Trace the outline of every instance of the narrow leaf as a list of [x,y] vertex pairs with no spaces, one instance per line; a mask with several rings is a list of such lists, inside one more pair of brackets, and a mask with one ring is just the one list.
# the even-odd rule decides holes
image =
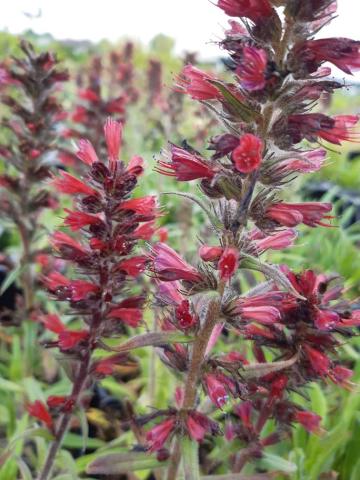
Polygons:
[[254,120],[259,117],[259,113],[254,110],[238,99],[222,82],[215,80],[209,80],[209,83],[214,84],[222,94],[226,102],[229,111],[238,117],[241,121],[249,122]]
[[294,356],[287,360],[267,363],[256,363],[248,365],[244,365],[240,372],[241,375],[246,378],[259,378],[265,375],[279,371],[287,368],[293,365],[298,359],[300,353],[296,353]]
[[264,263],[258,259],[249,255],[242,253],[243,259],[240,267],[258,271],[262,273],[267,277],[271,279],[276,283],[281,286],[286,290],[291,293],[296,297],[300,299],[305,300],[293,286],[289,280],[286,276],[278,267]]
[[6,290],[10,287],[12,283],[14,283],[16,279],[20,276],[24,269],[24,267],[19,265],[16,268],[9,272],[2,284],[0,290],[0,295],[3,295]]
[[139,335],[133,337],[129,340],[117,346],[109,346],[102,342],[98,345],[102,348],[108,351],[123,352],[127,352],[135,349],[144,347],[149,346],[161,346],[166,344],[181,343],[187,343],[192,342],[195,338],[176,332],[151,332]]
[[93,461],[87,466],[86,471],[87,474],[96,475],[116,475],[125,474],[131,471],[143,470],[164,467],[168,464],[165,462],[160,462],[154,458],[147,454],[138,452],[131,452],[127,453],[115,453],[109,454],[99,457]]

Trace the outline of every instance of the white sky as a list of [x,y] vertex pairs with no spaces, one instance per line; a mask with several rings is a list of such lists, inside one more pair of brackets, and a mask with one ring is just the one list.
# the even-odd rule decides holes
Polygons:
[[[217,47],[209,42],[222,36],[222,30],[227,24],[227,18],[220,9],[211,4],[210,0],[2,0],[0,19],[0,30],[6,29],[13,33],[20,33],[29,28],[39,33],[50,33],[57,39],[99,40],[105,38],[114,41],[124,36],[140,40],[145,43],[159,33],[163,33],[175,37],[178,52],[185,50],[200,52],[203,58],[218,56],[219,51]],[[324,29],[321,36],[343,36],[360,40],[359,16],[360,12],[360,0],[338,0],[338,9],[339,17],[328,27]],[[42,13],[41,18],[29,18],[24,12],[36,15],[40,8]]]

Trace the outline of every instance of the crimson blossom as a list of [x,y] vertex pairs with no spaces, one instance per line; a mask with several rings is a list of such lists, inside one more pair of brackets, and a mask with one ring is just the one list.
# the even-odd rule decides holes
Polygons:
[[50,427],[55,438],[50,448],[39,479],[44,480],[49,478],[56,454],[61,445],[72,415],[81,403],[83,392],[97,379],[112,374],[115,366],[127,362],[127,354],[117,354],[94,359],[92,352],[105,347],[103,340],[138,326],[142,323],[145,294],[135,280],[144,270],[148,261],[147,255],[136,253],[137,242],[144,238],[144,225],[152,235],[154,228],[154,221],[158,214],[154,197],[129,198],[142,171],[142,159],[136,155],[126,164],[119,159],[121,145],[122,125],[110,118],[105,122],[104,131],[107,148],[107,160],[101,160],[89,142],[81,140],[77,154],[83,163],[84,177],[78,178],[65,171],[53,178],[52,184],[59,192],[70,195],[74,202],[73,208],[67,211],[64,223],[70,230],[80,232],[76,238],[63,231],[54,232],[51,239],[55,255],[76,269],[76,278],[70,278],[57,271],[50,272],[43,280],[52,297],[61,302],[68,302],[73,315],[82,320],[82,326],[77,328],[53,314],[44,315],[40,319],[53,338],[45,342],[46,348],[57,348],[63,355],[67,355],[72,365],[72,389],[68,396],[48,398],[48,408],[38,403],[28,406],[28,412]]
[[[330,62],[349,74],[357,70],[360,60],[358,42],[341,38],[314,40],[313,35],[333,17],[335,2],[328,0],[218,0],[217,4],[232,20],[220,46],[230,54],[229,68],[233,73],[232,84],[188,65],[182,71],[177,81],[178,90],[201,102],[217,113],[225,130],[210,139],[206,154],[196,151],[187,142],[185,149],[170,144],[169,152],[159,160],[157,171],[183,182],[198,180],[202,199],[188,194],[188,200],[197,202],[210,225],[205,237],[200,235],[199,253],[185,252],[186,259],[163,243],[153,246],[150,269],[157,282],[156,303],[160,327],[164,333],[178,330],[191,337],[192,343],[174,343],[164,346],[159,353],[163,363],[176,373],[182,386],[175,405],[158,414],[163,419],[148,431],[147,446],[151,452],[171,449],[167,478],[176,480],[181,457],[186,471],[189,460],[196,479],[202,474],[231,472],[236,475],[249,463],[262,457],[266,448],[290,437],[293,424],[299,424],[312,434],[322,432],[320,416],[293,400],[289,392],[303,394],[310,382],[330,381],[345,388],[351,388],[351,369],[341,362],[338,350],[344,340],[350,338],[359,324],[360,313],[341,297],[342,291],[339,278],[316,273],[311,269],[293,273],[288,266],[267,264],[262,253],[291,247],[297,236],[296,227],[301,224],[314,228],[332,227],[333,219],[331,202],[285,202],[281,193],[300,174],[319,170],[326,160],[326,149],[319,145],[322,141],[337,145],[358,139],[355,128],[359,118],[355,115],[338,115],[333,117],[312,111],[324,93],[331,94],[344,85],[332,79],[326,79],[330,72],[322,63]],[[215,435],[224,435],[224,442],[236,442],[233,447],[226,445],[224,452],[234,452],[212,464]],[[243,290],[244,270],[262,272],[266,279],[247,292]],[[192,442],[193,452],[206,436],[206,442],[199,458],[181,446]],[[216,449],[223,444],[216,439]]]

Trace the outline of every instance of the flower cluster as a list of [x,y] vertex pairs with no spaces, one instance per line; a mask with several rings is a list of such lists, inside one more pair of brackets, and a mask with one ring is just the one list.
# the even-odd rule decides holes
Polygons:
[[[135,280],[144,270],[148,261],[147,256],[136,252],[136,247],[140,240],[149,239],[154,231],[154,221],[158,214],[154,196],[135,198],[130,197],[143,170],[143,160],[135,155],[127,165],[119,159],[121,145],[122,125],[110,118],[105,122],[104,130],[107,149],[107,160],[101,160],[88,140],[80,140],[77,157],[84,163],[85,177],[78,178],[64,171],[52,179],[52,184],[58,192],[69,195],[74,199],[74,208],[67,210],[64,224],[70,231],[79,232],[77,239],[63,231],[57,231],[52,236],[51,241],[57,256],[77,270],[76,278],[69,278],[60,271],[54,270],[43,279],[46,288],[56,300],[69,303],[72,315],[83,321],[80,329],[65,323],[55,314],[43,315],[40,319],[47,330],[55,334],[55,338],[44,343],[47,348],[56,348],[71,360],[73,389],[67,397],[48,397],[48,408],[41,404],[29,405],[29,412],[52,428],[55,439],[41,478],[47,478],[56,452],[60,445],[74,409],[81,401],[83,390],[89,387],[94,380],[112,374],[116,365],[127,363],[127,355],[115,354],[94,360],[93,353],[96,348],[105,348],[104,339],[127,332],[128,328],[138,327],[142,322],[145,297],[144,288]],[[52,414],[62,413],[57,423],[49,420],[49,409]]]
[[57,151],[57,128],[63,117],[63,112],[54,91],[68,78],[67,73],[57,68],[58,63],[54,55],[48,52],[37,54],[30,43],[22,41],[20,46],[23,53],[23,57],[15,58],[9,62],[2,76],[2,90],[1,101],[9,109],[2,121],[4,131],[8,136],[8,142],[0,146],[0,154],[3,160],[4,170],[0,177],[0,188],[1,216],[8,218],[16,227],[20,235],[23,250],[20,262],[23,268],[22,283],[24,298],[25,316],[29,314],[34,306],[34,276],[31,268],[37,255],[36,240],[41,230],[39,217],[44,208],[55,208],[58,199],[46,188],[44,181],[50,177]]
[[[310,432],[321,432],[320,417],[290,400],[289,391],[301,392],[309,382],[327,380],[350,389],[352,371],[341,364],[337,352],[343,338],[348,338],[359,325],[360,313],[340,298],[342,290],[334,278],[308,270],[298,273],[291,272],[288,267],[268,264],[260,256],[266,251],[283,249],[291,246],[298,235],[294,228],[301,224],[314,228],[332,226],[331,204],[322,202],[290,203],[281,200],[281,190],[300,173],[310,173],[320,169],[326,158],[326,150],[318,147],[321,140],[337,145],[357,138],[354,128],[359,118],[353,115],[328,116],[311,111],[323,94],[329,94],[342,87],[340,83],[324,78],[331,73],[321,65],[330,62],[347,73],[355,72],[360,61],[359,43],[343,38],[312,40],[313,34],[333,17],[334,1],[320,1],[218,0],[217,4],[229,17],[239,17],[243,25],[232,19],[221,47],[230,53],[234,82],[228,83],[191,65],[185,66],[177,79],[176,89],[205,104],[218,115],[229,131],[211,138],[208,148],[214,155],[204,155],[188,146],[184,148],[173,144],[158,162],[157,171],[182,182],[199,180],[203,198],[196,201],[209,220],[214,236],[202,240],[196,265],[189,263],[168,246],[160,242],[153,247],[151,270],[157,281],[156,305],[163,312],[158,321],[163,331],[178,331],[193,338],[192,344],[174,343],[163,348],[161,359],[167,366],[181,374],[183,383],[175,408],[169,409],[162,421],[149,430],[147,438],[150,451],[162,449],[169,438],[186,436],[201,442],[206,434],[221,433],[221,428],[204,411],[209,412],[208,403],[201,404],[202,391],[216,409],[232,412],[224,430],[226,440],[240,439],[246,447],[228,460],[234,473],[240,472],[246,463],[262,456],[264,448],[291,434],[292,423],[299,423]],[[246,269],[262,272],[267,280],[246,293],[240,291],[237,273]],[[175,442],[171,460],[170,478],[176,478],[179,453]],[[227,345],[235,345],[230,351],[218,353],[215,346],[222,334],[226,333]],[[265,437],[262,432],[269,419],[275,421],[276,429]],[[306,149],[299,143],[304,140],[316,145]],[[276,9],[280,4],[285,6],[283,19]],[[245,346],[243,352],[238,351],[239,337]]]

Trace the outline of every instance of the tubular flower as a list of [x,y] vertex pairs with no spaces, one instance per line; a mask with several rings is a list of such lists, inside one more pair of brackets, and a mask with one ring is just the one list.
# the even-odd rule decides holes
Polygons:
[[200,273],[194,268],[188,264],[172,249],[163,243],[157,243],[152,250],[153,271],[160,280],[166,281],[183,280],[193,282],[198,282],[202,280]]
[[260,165],[262,160],[263,146],[263,142],[259,138],[254,135],[250,134],[246,134],[241,137],[239,144],[232,152],[231,158],[237,170],[242,173],[247,174],[252,172],[257,169]]
[[313,413],[313,412],[301,410],[299,410],[295,413],[294,417],[294,421],[298,422],[299,423],[308,431],[312,433],[320,433],[321,431],[320,424],[321,420],[320,416]]
[[54,186],[59,192],[68,194],[72,195],[76,194],[89,195],[97,195],[97,191],[84,183],[75,177],[64,171],[60,171],[60,176],[55,178],[52,182]]
[[286,248],[292,245],[296,239],[297,235],[296,231],[291,229],[286,229],[288,230],[283,230],[274,234],[269,236],[265,236],[259,239],[255,239],[256,248],[259,252],[263,252],[269,249],[276,250],[281,250]]
[[291,115],[287,118],[287,125],[286,134],[293,145],[305,139],[311,142],[315,142],[320,138],[334,144],[339,145],[344,141],[355,141],[357,137],[354,131],[354,126],[358,123],[359,117],[355,115],[342,115],[331,117],[318,113],[307,113],[309,114]]
[[179,181],[190,181],[196,179],[205,178],[212,179],[216,173],[217,169],[200,157],[174,145],[170,145],[170,150],[169,161],[164,161],[160,160],[156,169],[159,173],[169,176],[174,176]]
[[218,89],[209,82],[216,79],[214,77],[191,65],[185,65],[177,79],[177,87],[178,91],[188,94],[192,98],[196,100],[218,100],[222,98],[222,95]]
[[219,274],[221,279],[226,281],[230,279],[234,274],[237,270],[239,261],[239,253],[237,249],[233,247],[226,247],[223,252],[219,260],[218,265]]
[[264,50],[249,46],[243,47],[241,63],[237,66],[236,73],[238,75],[242,88],[249,91],[256,91],[261,90],[265,87],[266,83],[267,55]]
[[318,171],[322,166],[326,158],[327,154],[326,150],[322,149],[315,149],[317,150],[310,151],[300,157],[291,159],[290,158],[279,163],[279,167],[286,171],[298,172],[303,173],[312,173]]
[[332,210],[332,205],[329,203],[311,202],[303,203],[287,203],[283,202],[281,203],[276,203],[272,205],[266,210],[265,215],[268,218],[275,221],[280,225],[287,227],[293,227],[302,223],[310,227],[323,226],[327,227],[330,225],[323,222],[323,219],[334,218],[325,214],[328,213]]
[[296,67],[300,72],[313,73],[325,62],[329,62],[333,64],[345,73],[352,74],[360,69],[360,42],[344,38],[328,38],[324,39],[307,40],[295,46],[293,53],[293,61]]
[[27,405],[27,410],[29,414],[42,422],[51,430],[53,427],[53,421],[51,416],[46,406],[43,402],[37,400],[33,403],[31,403]]
[[226,389],[222,382],[219,380],[215,374],[206,374],[204,377],[205,387],[209,396],[211,400],[217,407],[221,409],[226,403],[228,398],[228,394]]
[[271,4],[268,0],[218,0],[217,6],[222,9],[228,16],[237,17],[246,17],[256,23],[262,19],[262,17],[270,17],[273,11]]
[[148,445],[149,452],[154,452],[162,448],[174,430],[176,425],[175,418],[168,418],[156,426],[146,433],[146,438]]

